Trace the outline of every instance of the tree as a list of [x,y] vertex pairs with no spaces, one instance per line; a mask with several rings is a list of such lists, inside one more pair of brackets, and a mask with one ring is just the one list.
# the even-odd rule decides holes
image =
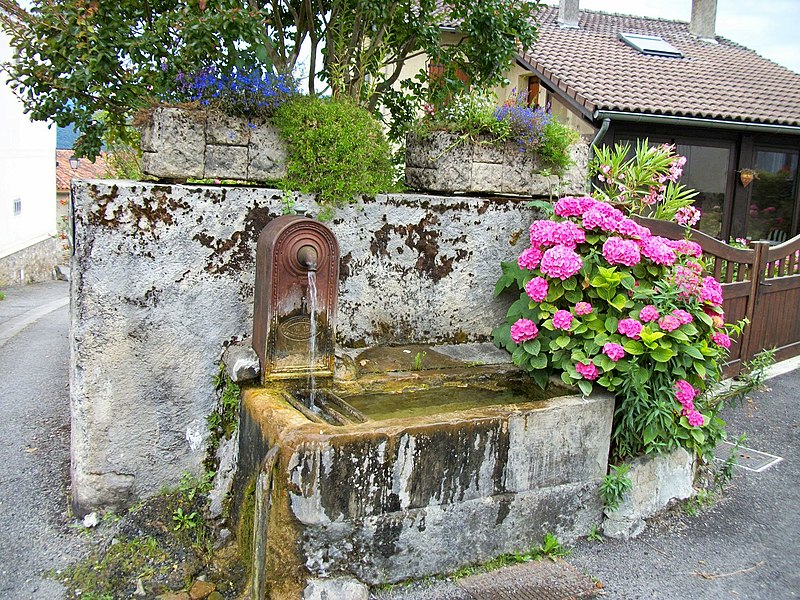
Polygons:
[[[309,48],[310,72],[326,80],[334,97],[348,97],[374,111],[401,75],[403,65],[410,57],[423,52],[450,67],[465,70],[474,85],[493,85],[520,47],[527,47],[535,40],[534,16],[539,7],[538,0],[529,2],[512,0],[453,0],[446,10],[438,0],[127,0],[118,3],[99,0],[33,0],[28,10],[21,9],[13,0],[0,0],[0,22],[17,50],[16,61],[2,66],[33,119],[75,125],[82,133],[75,150],[77,155],[92,157],[98,153],[104,138],[124,140],[130,136],[130,114],[161,100],[180,100],[176,79],[210,66],[223,73],[236,69],[259,69],[279,73],[293,72],[304,46]],[[453,23],[466,35],[460,44],[440,46],[440,26]],[[310,95],[318,95],[313,75],[306,84]],[[323,65],[317,65],[317,48],[323,51]]]

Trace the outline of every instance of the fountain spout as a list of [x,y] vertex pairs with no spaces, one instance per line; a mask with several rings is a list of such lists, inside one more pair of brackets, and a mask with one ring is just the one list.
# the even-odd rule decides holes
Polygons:
[[254,307],[253,346],[261,362],[262,383],[267,379],[333,377],[335,326],[338,297],[339,250],[337,241],[330,230],[320,222],[302,216],[282,216],[271,220],[259,235],[256,256],[256,273]]

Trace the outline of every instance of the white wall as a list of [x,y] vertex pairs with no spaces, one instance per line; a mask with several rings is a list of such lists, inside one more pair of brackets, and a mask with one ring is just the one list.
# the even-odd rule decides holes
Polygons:
[[[23,107],[7,84],[6,78],[0,71],[0,258],[16,252],[56,234],[56,191],[55,166],[56,128],[48,129],[47,124],[40,122],[33,123],[23,111]],[[13,59],[13,53],[7,36],[0,30],[0,61],[4,62]],[[20,214],[14,215],[14,199],[22,200]]]

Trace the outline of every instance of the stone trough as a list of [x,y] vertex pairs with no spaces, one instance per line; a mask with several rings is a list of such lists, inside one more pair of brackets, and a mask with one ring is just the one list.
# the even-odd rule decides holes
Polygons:
[[[614,399],[602,393],[585,398],[577,391],[555,386],[545,395],[511,365],[475,366],[444,355],[450,349],[425,349],[425,359],[433,367],[423,371],[398,370],[381,373],[380,356],[387,353],[402,357],[402,349],[368,350],[354,357],[362,372],[351,380],[332,383],[319,413],[309,413],[298,401],[299,394],[284,383],[244,389],[240,443],[240,514],[256,516],[246,521],[244,538],[254,522],[252,543],[254,585],[252,598],[347,597],[366,597],[367,586],[451,572],[463,566],[484,562],[500,554],[531,549],[548,531],[567,543],[588,532],[603,516],[597,488],[606,471]],[[415,346],[405,356],[421,351]]]

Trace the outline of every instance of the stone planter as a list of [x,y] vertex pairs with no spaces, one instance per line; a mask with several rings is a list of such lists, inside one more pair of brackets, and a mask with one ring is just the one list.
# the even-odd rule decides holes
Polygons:
[[671,501],[687,499],[693,495],[694,467],[694,457],[681,447],[669,454],[633,459],[628,475],[632,482],[632,487],[619,507],[614,511],[605,510],[607,518],[603,524],[603,532],[606,536],[621,539],[625,539],[638,536],[645,528],[644,519],[666,508]]
[[444,132],[434,132],[424,137],[412,133],[407,136],[405,177],[407,186],[417,189],[449,193],[509,194],[531,196],[584,195],[587,176],[588,144],[580,138],[571,148],[572,166],[560,176],[547,175],[539,161],[528,155],[521,153],[515,144],[509,142],[502,147],[495,146],[486,139],[473,142],[463,142],[459,136]]
[[253,121],[232,117],[213,111],[168,107],[159,107],[152,112],[149,119],[141,128],[142,173],[161,179],[177,180],[196,179],[221,179],[260,182],[280,179],[286,175],[286,147],[277,130],[271,123],[263,121]]

